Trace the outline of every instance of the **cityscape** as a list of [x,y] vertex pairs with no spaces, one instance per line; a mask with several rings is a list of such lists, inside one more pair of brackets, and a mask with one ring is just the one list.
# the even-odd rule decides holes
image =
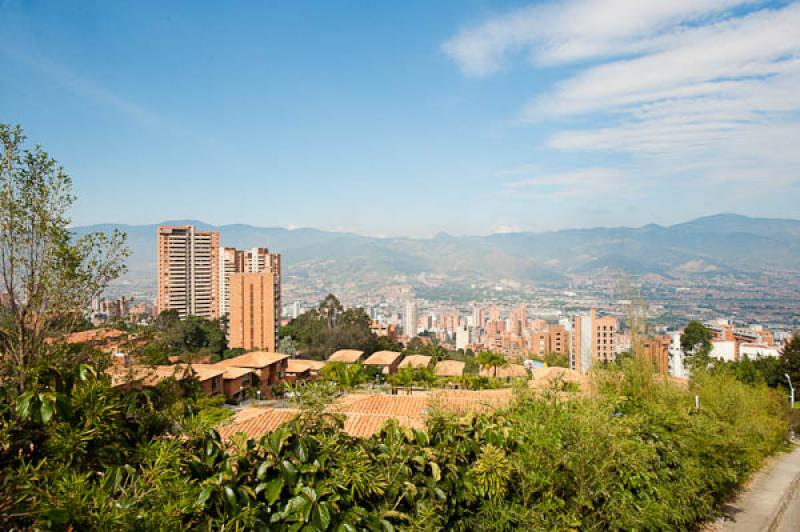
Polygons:
[[0,530],[374,532],[639,531],[786,532],[800,530],[800,152],[800,0],[442,0],[438,2],[120,2],[0,0],[0,523]]

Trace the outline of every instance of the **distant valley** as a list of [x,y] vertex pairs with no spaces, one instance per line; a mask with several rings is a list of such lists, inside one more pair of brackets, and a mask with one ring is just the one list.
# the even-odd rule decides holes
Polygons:
[[[774,275],[778,278],[800,273],[800,220],[753,218],[731,214],[720,214],[670,226],[649,225],[638,228],[602,228],[496,234],[485,236],[453,236],[443,233],[429,239],[379,238],[311,229],[264,228],[247,225],[212,226],[200,221],[184,220],[162,222],[166,224],[195,224],[198,228],[220,230],[222,245],[242,248],[262,245],[282,254],[288,285],[313,284],[321,291],[344,284],[380,288],[393,284],[424,285],[427,277],[438,279],[439,286],[451,281],[454,286],[505,280],[530,285],[565,288],[580,278],[618,273],[626,276],[675,280],[707,279],[712,276],[755,278]],[[156,272],[156,225],[99,224],[72,228],[76,234],[118,229],[127,233],[132,254],[129,260],[129,272],[117,285],[117,290],[149,294],[154,292]]]

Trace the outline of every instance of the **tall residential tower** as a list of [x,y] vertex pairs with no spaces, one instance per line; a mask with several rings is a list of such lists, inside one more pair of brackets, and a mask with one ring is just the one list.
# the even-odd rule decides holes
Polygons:
[[219,318],[219,233],[211,231],[199,231],[192,224],[179,226],[158,226],[158,282],[157,311],[175,310],[182,319],[188,316],[199,316],[210,319]]

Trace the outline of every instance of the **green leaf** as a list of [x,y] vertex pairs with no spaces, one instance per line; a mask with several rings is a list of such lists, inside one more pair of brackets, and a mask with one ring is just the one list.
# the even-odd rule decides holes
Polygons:
[[269,482],[265,483],[265,487],[264,494],[265,498],[269,504],[274,504],[278,499],[280,495],[282,489],[284,485],[284,480],[281,476]]
[[231,487],[227,486],[223,489],[224,494],[226,503],[234,512],[238,511],[238,507],[239,507],[237,499],[235,493]]
[[331,521],[331,516],[329,508],[327,503],[323,502],[315,507],[314,514],[314,524],[321,530],[326,530],[329,528]]
[[53,413],[53,405],[48,401],[42,401],[40,407],[40,417],[43,424],[47,424],[52,417]]
[[210,485],[202,490],[198,497],[197,502],[200,505],[204,507],[206,503],[210,497],[213,489]]
[[440,468],[438,464],[434,462],[431,462],[430,464],[432,476],[435,481],[438,482],[441,480],[441,472]]
[[17,416],[21,419],[28,419],[31,414],[32,404],[34,396],[34,392],[29,391],[24,393],[17,398],[17,403],[16,408]]
[[272,464],[270,461],[264,461],[258,467],[256,476],[258,480],[263,480]]
[[305,463],[307,460],[307,453],[305,447],[302,442],[303,441],[298,440],[296,444],[294,449],[294,453],[298,459],[301,463]]

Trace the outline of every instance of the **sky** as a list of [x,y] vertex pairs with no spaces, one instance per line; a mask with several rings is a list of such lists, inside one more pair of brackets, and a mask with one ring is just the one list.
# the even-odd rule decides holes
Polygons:
[[312,227],[377,236],[430,236],[441,231],[457,235],[583,227],[670,224],[721,212],[800,219],[800,1],[766,2],[739,0],[567,0],[560,2],[485,1],[481,0],[293,2],[116,2],[0,0],[0,122],[22,124],[31,143],[41,144],[73,177],[77,201],[71,214],[75,225],[111,222],[141,224],[173,219],[197,219],[214,224],[242,223],[263,226]]

